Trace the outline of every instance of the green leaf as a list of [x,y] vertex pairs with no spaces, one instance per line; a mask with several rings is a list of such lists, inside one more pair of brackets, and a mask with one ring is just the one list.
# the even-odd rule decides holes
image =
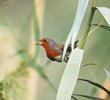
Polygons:
[[65,56],[66,52],[66,51],[71,40],[72,37],[72,49],[74,47],[74,43],[79,31],[79,29],[80,27],[85,14],[85,13],[89,0],[79,0],[78,8],[77,11],[73,25],[69,34],[66,41],[63,54],[62,59],[63,60]]
[[80,66],[83,56],[83,50],[81,50],[77,48],[73,50],[71,54],[69,59],[70,59],[68,62],[63,74],[60,84],[58,91],[56,100],[70,100],[71,96],[73,91],[78,77]]
[[74,100],[78,100],[76,97],[72,96],[72,97]]
[[79,80],[90,83],[91,84],[101,89],[106,92],[106,93],[110,95],[110,91],[106,89],[106,88],[99,84],[86,79],[77,79]]
[[110,25],[110,9],[105,7],[97,7],[97,8],[104,17],[109,25]]
[[77,94],[73,94],[72,99],[74,95],[75,96],[78,96],[86,98],[93,100],[104,100],[104,99],[91,96],[83,95]]

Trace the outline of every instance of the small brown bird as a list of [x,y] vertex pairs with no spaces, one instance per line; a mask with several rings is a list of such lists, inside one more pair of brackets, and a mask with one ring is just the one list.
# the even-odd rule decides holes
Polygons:
[[[53,61],[62,62],[62,56],[64,48],[64,45],[60,44],[58,44],[54,41],[51,39],[47,38],[44,38],[40,39],[40,41],[41,43],[35,45],[40,45],[44,47],[48,58]],[[66,54],[64,58],[64,62],[68,62],[69,57],[71,50],[71,44],[70,44],[67,49],[67,50]],[[74,46],[75,49],[77,46],[78,41],[79,40],[75,41]]]

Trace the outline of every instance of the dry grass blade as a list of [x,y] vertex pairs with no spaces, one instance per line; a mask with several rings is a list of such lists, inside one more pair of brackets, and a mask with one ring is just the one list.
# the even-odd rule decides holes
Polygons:
[[109,81],[109,85],[110,83],[110,72],[108,72],[105,68],[104,71],[105,71]]

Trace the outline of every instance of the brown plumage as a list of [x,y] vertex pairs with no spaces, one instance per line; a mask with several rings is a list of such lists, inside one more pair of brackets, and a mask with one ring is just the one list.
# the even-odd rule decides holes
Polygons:
[[[47,38],[44,38],[40,39],[40,41],[41,43],[37,45],[40,45],[44,47],[48,58],[53,61],[62,62],[62,56],[64,48],[64,45],[58,44],[54,41],[51,39]],[[71,44],[70,44],[67,49],[67,50],[64,60],[66,63],[68,61],[71,50]],[[77,40],[74,45],[74,48],[78,47],[77,46],[78,40]]]

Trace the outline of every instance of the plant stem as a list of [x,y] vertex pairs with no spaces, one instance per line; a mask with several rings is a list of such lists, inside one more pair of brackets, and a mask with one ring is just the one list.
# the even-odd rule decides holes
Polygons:
[[92,7],[95,7],[96,5],[97,0],[93,0]]
[[105,20],[100,23],[93,29],[88,33],[88,37],[90,35],[98,28],[102,25],[103,25],[106,20],[104,19]]
[[90,31],[91,26],[89,25],[93,22],[92,21],[94,15],[95,9],[96,11],[95,4],[96,4],[95,1],[97,0],[93,0],[93,3],[91,11],[90,16],[88,20],[86,31],[80,45],[80,49],[84,49],[84,46],[88,36],[88,32]]
[[[105,25],[100,25],[100,27],[105,29],[109,31],[110,31],[110,27]],[[90,25],[98,26],[100,24],[92,24]]]
[[[36,0],[34,0],[34,19],[33,17],[34,25],[34,30],[36,39],[39,39],[40,37],[40,32],[38,19],[37,12]],[[36,59],[37,58],[39,53],[38,54],[39,50],[39,47],[36,46],[36,50],[34,58]]]

